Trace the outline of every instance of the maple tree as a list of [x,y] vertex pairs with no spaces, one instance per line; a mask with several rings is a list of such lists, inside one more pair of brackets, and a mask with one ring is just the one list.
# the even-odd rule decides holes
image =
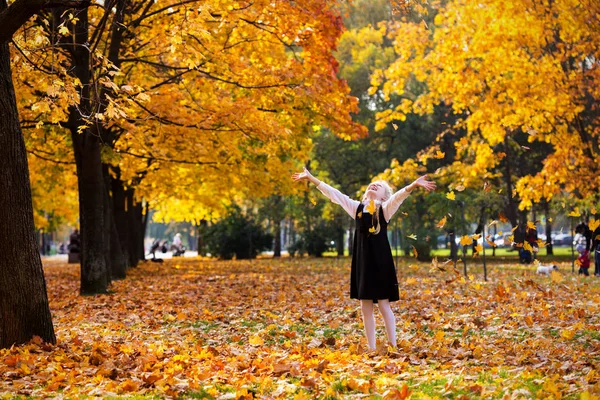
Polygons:
[[[114,254],[112,233],[115,229],[131,266],[142,256],[144,208],[155,207],[159,218],[200,219],[221,215],[226,205],[245,197],[270,195],[288,177],[294,162],[311,144],[305,133],[322,125],[347,139],[365,134],[363,126],[353,123],[349,113],[355,110],[357,100],[348,95],[348,87],[334,75],[338,66],[331,54],[342,28],[337,12],[323,0],[300,4],[260,2],[227,6],[220,2],[186,3],[117,1],[87,11],[55,13],[25,29],[17,42],[20,50],[12,62],[25,73],[18,84],[24,90],[23,121],[36,121],[25,134],[40,137],[48,131],[62,131],[73,145],[78,174],[83,255],[82,270],[82,292],[105,292],[112,263],[101,255]],[[50,71],[56,72],[56,79],[33,85]],[[44,45],[54,46],[53,58],[45,57]],[[201,210],[185,217],[182,211]],[[91,51],[81,45],[89,39]],[[116,227],[112,227],[112,211]]]
[[[392,121],[405,119],[411,113],[430,114],[438,104],[449,105],[459,119],[444,135],[459,131],[465,135],[456,141],[455,178],[466,186],[479,186],[478,179],[489,179],[508,152],[508,142],[514,142],[527,151],[535,142],[551,144],[551,150],[543,157],[539,170],[529,171],[518,177],[504,176],[506,196],[512,196],[514,187],[519,197],[520,207],[526,209],[543,200],[548,201],[565,190],[581,198],[592,195],[598,191],[597,155],[598,151],[598,109],[597,105],[598,59],[597,47],[598,3],[593,1],[574,9],[568,1],[541,3],[526,0],[508,3],[491,0],[475,3],[464,1],[436,2],[433,23],[429,24],[400,17],[390,25],[390,36],[394,41],[398,59],[388,68],[373,75],[373,92],[381,91],[384,96],[400,96],[402,100],[397,107],[379,114],[378,128],[383,129]],[[414,90],[421,82],[428,88],[422,93]],[[429,157],[437,151],[433,145]],[[515,163],[514,157],[507,163]]]
[[0,172],[2,176],[0,200],[2,227],[0,232],[4,238],[1,249],[4,255],[0,264],[0,284],[2,292],[0,303],[0,312],[2,316],[0,324],[0,348],[27,341],[35,334],[52,343],[56,341],[47,299],[45,283],[40,257],[34,235],[34,223],[32,202],[26,151],[19,121],[16,96],[12,79],[10,50],[8,43],[16,32],[30,17],[46,8],[60,6],[86,6],[88,2],[74,1],[58,1],[54,2],[18,0],[9,5],[3,0],[0,3],[0,82],[0,156],[3,160]]

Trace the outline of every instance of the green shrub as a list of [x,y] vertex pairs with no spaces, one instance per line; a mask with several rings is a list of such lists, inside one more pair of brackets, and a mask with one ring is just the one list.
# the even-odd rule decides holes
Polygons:
[[235,256],[238,259],[247,259],[254,258],[260,253],[272,248],[273,236],[265,231],[265,229],[251,218],[243,213],[239,207],[232,206],[229,215],[208,227],[206,234],[206,242],[207,248],[211,255],[216,256],[222,259],[231,259]]

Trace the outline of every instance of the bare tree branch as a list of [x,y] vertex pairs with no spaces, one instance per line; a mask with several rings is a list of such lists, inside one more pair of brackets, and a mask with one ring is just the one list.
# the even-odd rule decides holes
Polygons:
[[16,31],[29,20],[29,18],[44,9],[59,7],[84,8],[89,6],[91,0],[17,0],[7,8],[0,11],[0,43],[5,43],[10,40]]

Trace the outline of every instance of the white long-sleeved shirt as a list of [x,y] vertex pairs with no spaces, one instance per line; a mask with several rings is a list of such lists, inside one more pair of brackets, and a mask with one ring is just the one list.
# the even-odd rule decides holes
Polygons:
[[[317,188],[335,204],[338,204],[355,220],[357,210],[361,202],[350,198],[336,189],[321,181]],[[395,193],[387,200],[381,204],[384,217],[388,223],[392,217],[397,211],[402,203],[408,196],[410,193],[403,188]],[[364,212],[368,212],[365,208]]]

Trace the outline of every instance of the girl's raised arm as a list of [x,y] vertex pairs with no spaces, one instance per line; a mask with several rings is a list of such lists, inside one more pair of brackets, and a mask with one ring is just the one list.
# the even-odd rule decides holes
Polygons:
[[355,220],[357,210],[360,202],[349,198],[349,197],[338,190],[323,182],[314,177],[305,167],[302,172],[293,174],[292,177],[295,181],[307,180],[316,185],[319,190],[335,204],[338,204]]

